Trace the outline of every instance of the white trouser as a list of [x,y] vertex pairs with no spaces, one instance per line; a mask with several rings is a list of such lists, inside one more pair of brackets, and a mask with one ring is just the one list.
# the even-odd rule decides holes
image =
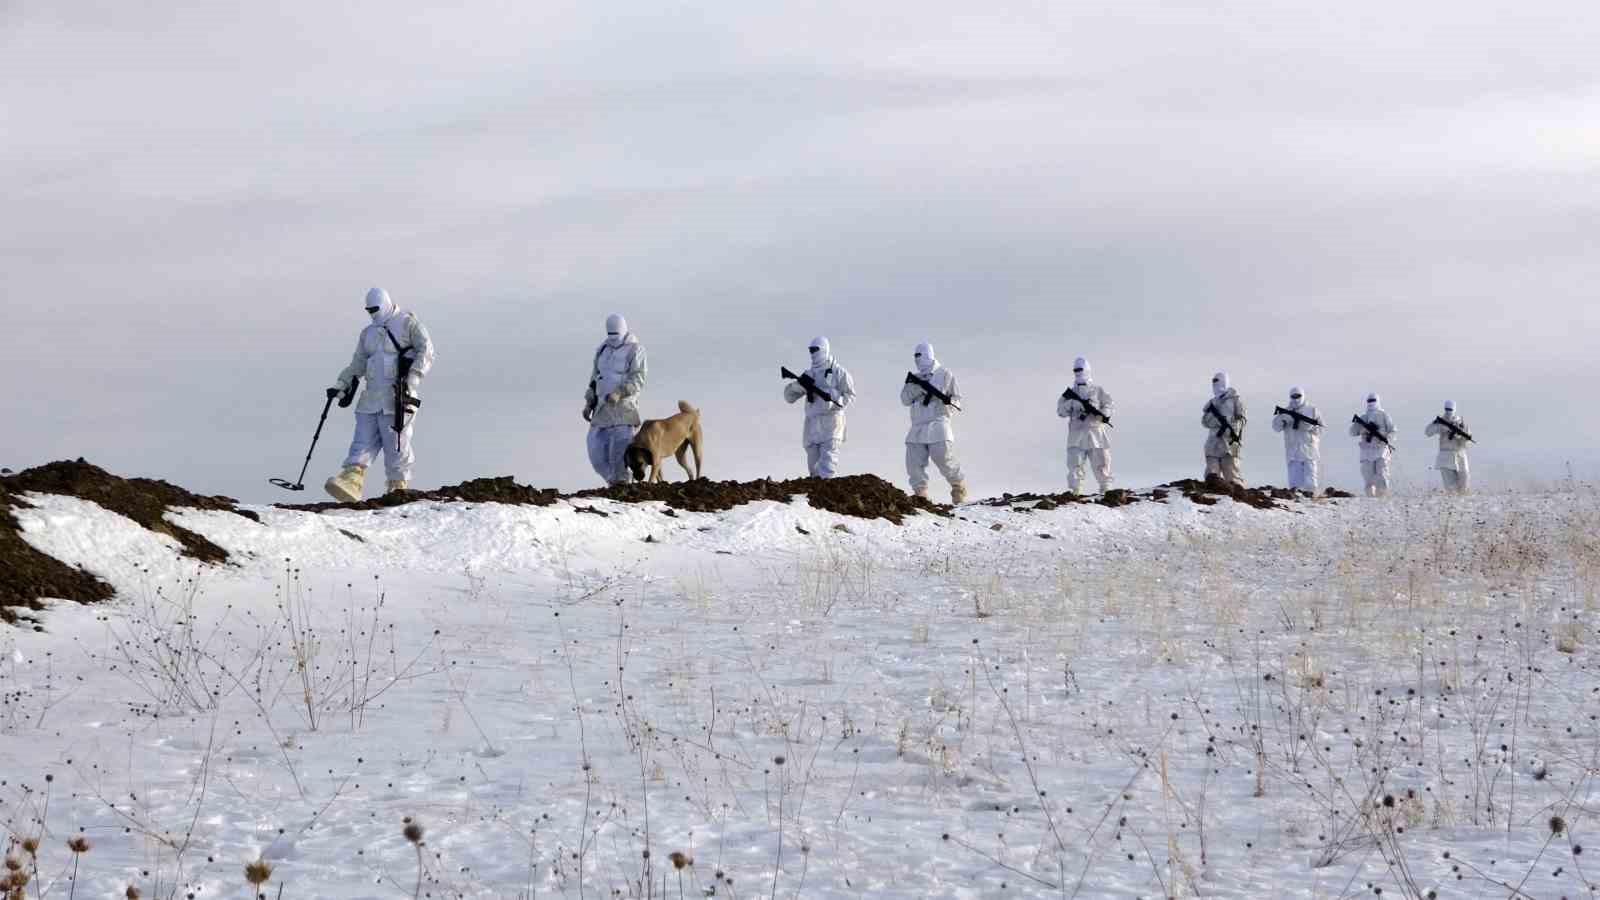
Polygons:
[[1381,496],[1388,493],[1390,485],[1389,477],[1390,461],[1382,458],[1373,460],[1363,460],[1360,465],[1366,493],[1370,496]]
[[928,481],[928,465],[931,459],[948,483],[955,484],[963,482],[963,474],[952,443],[943,441],[930,443],[906,443],[906,467],[911,487],[914,492],[926,488]]
[[1067,455],[1069,492],[1078,493],[1087,469],[1092,470],[1102,492],[1110,489],[1112,482],[1110,451],[1106,448],[1089,448],[1069,447]]
[[1469,486],[1469,472],[1449,469],[1441,469],[1440,471],[1443,481],[1443,485],[1446,490],[1457,493],[1467,493]]
[[587,436],[587,447],[590,463],[596,472],[608,485],[627,483],[632,479],[625,463],[625,453],[636,432],[635,426],[625,424],[610,426],[591,426]]
[[807,454],[808,474],[813,477],[824,478],[832,478],[836,473],[838,465],[839,443],[836,439],[817,443],[807,444],[805,448]]
[[1207,456],[1205,473],[1207,477],[1214,475],[1220,476],[1224,481],[1241,486],[1244,484],[1239,468],[1239,456],[1223,456],[1219,457]]
[[392,427],[394,416],[390,413],[356,413],[355,427],[351,445],[343,465],[367,468],[381,451],[385,460],[386,477],[387,481],[410,481],[414,464],[412,437],[417,414],[414,409],[407,417],[405,428],[398,441]]
[[1287,464],[1289,485],[1291,489],[1315,493],[1318,489],[1318,462],[1314,460],[1289,460]]

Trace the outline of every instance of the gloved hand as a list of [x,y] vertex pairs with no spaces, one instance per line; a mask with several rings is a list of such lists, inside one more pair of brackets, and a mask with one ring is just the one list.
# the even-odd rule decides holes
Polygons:
[[587,422],[592,422],[594,408],[587,404],[583,407],[582,414],[583,419]]
[[329,400],[337,397],[342,393],[344,389],[338,386],[334,386],[326,389],[325,395]]
[[609,404],[614,405],[620,403],[622,396],[621,391],[612,391],[606,395],[605,401]]

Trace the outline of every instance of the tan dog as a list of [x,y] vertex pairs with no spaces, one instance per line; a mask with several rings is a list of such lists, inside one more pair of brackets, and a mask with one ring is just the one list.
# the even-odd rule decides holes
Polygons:
[[[625,462],[635,481],[645,482],[645,465],[650,467],[649,483],[662,482],[662,471],[665,459],[673,455],[691,479],[700,478],[702,471],[702,434],[699,411],[684,401],[678,403],[680,412],[665,419],[644,421],[625,452]],[[695,465],[692,473],[686,461],[686,454],[693,451]]]

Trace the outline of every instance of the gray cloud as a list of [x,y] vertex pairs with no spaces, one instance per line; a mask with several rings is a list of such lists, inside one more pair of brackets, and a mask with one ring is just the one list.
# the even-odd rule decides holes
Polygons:
[[[799,411],[778,401],[777,364],[799,365],[811,335],[826,332],[861,383],[845,464],[902,480],[898,386],[916,341],[931,338],[972,395],[958,431],[976,491],[1062,486],[1063,433],[1052,408],[1072,356],[1085,352],[1119,402],[1118,469],[1128,483],[1194,474],[1199,458],[1198,413],[1212,369],[1229,367],[1255,411],[1247,475],[1281,482],[1281,455],[1264,415],[1293,382],[1342,419],[1375,386],[1404,428],[1402,475],[1431,484],[1421,427],[1449,395],[1484,435],[1479,469],[1504,484],[1597,473],[1592,417],[1595,257],[1599,19],[1575,2],[1348,4],[1317,11],[1242,1],[1188,11],[1149,1],[1093,10],[1053,3],[818,5],[802,11],[729,4],[603,10],[590,4],[473,3],[444,10],[404,4],[9,4],[0,6],[1,255],[9,352],[0,357],[0,463],[17,466],[70,455],[249,499],[268,499],[264,477],[296,472],[324,388],[355,342],[364,288],[378,282],[429,323],[441,350],[417,437],[424,485],[501,472],[564,488],[590,484],[578,411],[586,366],[606,311],[624,310],[652,353],[646,409],[664,413],[679,396],[707,409],[711,476],[798,474]],[[1326,470],[1346,486],[1357,477],[1347,438],[1325,441]],[[311,474],[336,466],[349,423],[332,423]]]

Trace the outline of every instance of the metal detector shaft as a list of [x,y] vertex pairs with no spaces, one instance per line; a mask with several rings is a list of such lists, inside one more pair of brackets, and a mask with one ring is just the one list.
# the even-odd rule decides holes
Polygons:
[[292,485],[285,484],[279,479],[271,479],[272,483],[290,490],[303,490],[303,477],[307,471],[322,429],[334,400],[334,396],[329,396],[326,401],[300,474],[296,482]]

